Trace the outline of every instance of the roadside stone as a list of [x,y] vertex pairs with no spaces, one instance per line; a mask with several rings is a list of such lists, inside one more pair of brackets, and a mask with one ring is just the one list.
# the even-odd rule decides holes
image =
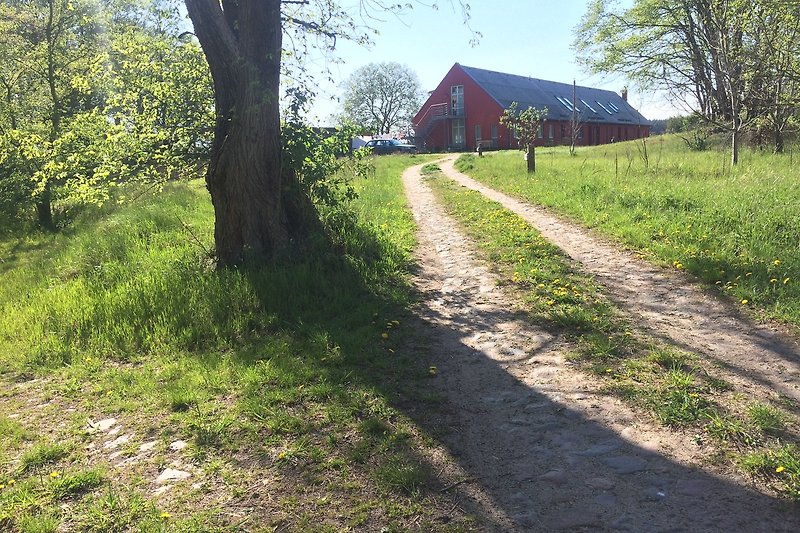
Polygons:
[[155,482],[158,484],[163,484],[169,481],[177,481],[185,479],[191,477],[191,473],[184,471],[176,469],[171,468],[167,468],[156,478]]
[[581,452],[578,452],[577,455],[589,457],[604,455],[619,448],[621,444],[615,443],[607,443],[603,444],[597,444]]
[[108,441],[103,444],[104,449],[115,449],[124,444],[130,441],[131,437],[128,433],[119,437],[112,441]]
[[644,493],[644,499],[650,501],[663,501],[666,497],[666,492],[661,489],[657,487],[651,487],[646,489]]
[[141,444],[139,447],[139,451],[142,452],[146,452],[152,450],[156,446],[157,442],[157,441],[153,440],[155,441],[151,441]]
[[568,483],[568,478],[565,472],[561,470],[552,470],[540,476],[539,475],[538,479],[552,483],[556,485],[564,485]]
[[173,485],[164,485],[154,489],[152,492],[155,495],[160,495],[172,489]]
[[585,482],[590,487],[602,490],[609,490],[615,487],[615,483],[611,480],[606,478],[600,477],[596,477],[590,479]]
[[639,472],[645,470],[648,462],[637,457],[623,456],[617,456],[615,457],[602,458],[602,462],[618,475],[624,475]]
[[174,442],[173,442],[169,445],[169,449],[173,451],[179,451],[184,449],[188,446],[187,442],[186,442],[182,440],[178,440]]
[[109,419],[104,419],[97,422],[93,422],[92,420],[89,420],[89,425],[92,430],[104,432],[107,431],[117,423],[117,418],[107,418]]

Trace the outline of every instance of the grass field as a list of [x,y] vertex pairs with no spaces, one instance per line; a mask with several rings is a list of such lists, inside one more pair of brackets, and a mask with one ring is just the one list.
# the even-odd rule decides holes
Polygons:
[[[358,527],[405,529],[412,522],[423,529],[441,529],[434,519],[443,511],[437,492],[429,490],[429,466],[421,454],[432,442],[404,413],[391,406],[399,393],[413,400],[426,369],[394,353],[395,339],[403,333],[409,298],[407,280],[414,227],[405,206],[398,175],[416,158],[383,158],[375,175],[356,184],[361,196],[351,209],[325,212],[333,246],[322,245],[308,258],[259,270],[216,272],[211,268],[212,210],[202,183],[174,184],[157,196],[143,197],[129,205],[82,213],[70,228],[57,234],[10,235],[0,245],[0,529],[24,531],[179,531],[238,530],[244,525],[266,529],[332,531]],[[186,480],[163,484],[153,480],[169,468],[190,475]],[[451,531],[468,527],[471,519],[463,517],[447,526]]]
[[728,162],[729,154],[725,150],[689,151],[681,139],[673,136],[649,138],[645,143],[635,141],[579,149],[574,157],[563,147],[537,149],[537,173],[526,174],[520,151],[488,153],[482,159],[471,155],[462,156],[457,166],[486,184],[537,204],[547,206],[642,253],[646,258],[693,274],[758,314],[800,327],[800,190],[794,153],[777,155],[754,151],[745,151],[738,166],[731,170]]
[[[450,513],[452,504],[444,505],[424,453],[437,444],[398,406],[397,399],[424,406],[435,401],[426,390],[427,366],[394,353],[404,334],[411,294],[408,281],[415,229],[398,178],[406,166],[427,161],[422,157],[377,157],[375,175],[355,183],[361,197],[347,210],[327,210],[323,217],[333,243],[319,243],[310,257],[257,270],[217,272],[211,268],[212,211],[201,183],[175,183],[158,195],[146,195],[129,204],[85,211],[58,234],[0,232],[0,529],[37,532],[68,530],[223,531],[261,525],[266,529],[330,531],[369,528],[461,531],[473,527],[473,519],[462,515],[446,524],[436,519]],[[574,158],[561,148],[538,150],[538,174],[528,177],[519,152],[462,157],[460,166],[488,184],[562,212],[671,267],[692,272],[756,313],[800,325],[800,212],[792,157],[745,153],[737,170],[727,169],[723,152],[687,153],[677,139],[651,139],[647,157],[637,143],[581,149]],[[742,447],[737,459],[744,468],[782,486],[793,497],[800,495],[800,453],[782,438],[797,425],[776,406],[739,398],[735,413],[722,401],[737,394],[706,376],[693,355],[642,347],[593,282],[572,269],[562,254],[510,213],[434,178],[431,182],[528,304],[532,318],[551,327],[575,330],[576,358],[618,392],[639,401],[670,426],[697,427],[724,449]],[[153,480],[169,468],[189,474],[186,480],[161,484]]]

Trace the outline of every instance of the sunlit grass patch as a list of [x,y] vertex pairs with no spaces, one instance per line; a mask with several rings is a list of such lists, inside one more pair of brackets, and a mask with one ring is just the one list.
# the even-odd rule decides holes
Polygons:
[[740,464],[748,471],[765,479],[769,482],[781,488],[795,499],[800,499],[800,449],[795,445],[785,445],[785,446],[757,452],[746,455],[740,459]]
[[[714,149],[702,152],[690,152],[677,136],[660,136],[651,139],[580,148],[574,157],[563,147],[542,148],[538,151],[536,176],[528,176],[517,152],[493,152],[480,159],[471,155],[461,156],[456,166],[487,185],[536,204],[547,206],[610,236],[669,268],[690,272],[734,301],[761,314],[800,326],[800,284],[795,283],[800,275],[800,216],[795,206],[800,205],[800,192],[795,186],[798,175],[791,155],[745,150],[739,166],[730,169],[727,151]],[[641,158],[643,143],[648,145],[649,159]]]

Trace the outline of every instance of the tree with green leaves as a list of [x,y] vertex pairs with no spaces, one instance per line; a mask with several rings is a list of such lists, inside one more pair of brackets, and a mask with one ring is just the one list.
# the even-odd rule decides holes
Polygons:
[[[1,112],[9,129],[18,131],[5,140],[33,174],[29,176],[39,224],[46,228],[54,228],[52,209],[54,189],[75,177],[63,174],[63,166],[57,163],[69,158],[70,154],[57,151],[70,145],[75,136],[68,139],[60,139],[72,126],[72,119],[96,106],[102,95],[107,57],[103,43],[103,24],[91,0],[8,0],[0,9],[0,49],[4,49],[8,63],[1,73],[7,96]],[[2,179],[13,179],[5,174]]]
[[530,106],[521,111],[517,102],[512,102],[500,118],[500,123],[508,128],[513,132],[514,136],[518,141],[520,150],[524,151],[527,164],[527,171],[531,173],[535,172],[535,145],[537,138],[541,138],[541,130],[548,114],[548,108],[539,109]]
[[184,176],[203,166],[209,150],[213,120],[212,85],[201,49],[193,40],[179,37],[171,0],[154,3],[135,0],[10,0],[0,7],[0,84],[4,93],[0,105],[0,202],[10,217],[21,218],[33,204],[40,227],[51,228],[62,223],[54,218],[53,206],[56,201],[62,210],[73,204],[101,203],[109,199],[118,185],[136,180],[161,183],[179,168]]
[[663,90],[693,110],[715,128],[729,132],[731,136],[731,162],[737,164],[741,134],[758,119],[764,110],[765,89],[774,86],[774,74],[787,71],[775,61],[779,50],[785,51],[791,40],[775,40],[767,53],[764,42],[783,30],[778,25],[768,29],[762,22],[771,19],[796,18],[798,9],[796,3],[761,0],[668,0],[659,2],[636,0],[631,7],[621,7],[612,0],[593,0],[576,32],[574,45],[580,61],[592,72],[623,74],[643,86]]
[[343,85],[343,111],[340,115],[343,123],[353,123],[364,132],[374,134],[390,134],[394,129],[407,127],[423,102],[424,91],[415,72],[407,66],[394,62],[371,63],[359,68],[350,75]]
[[[300,250],[319,217],[293,169],[283,164],[282,155],[280,103],[281,74],[285,72],[284,53],[295,65],[302,64],[302,56],[311,45],[333,50],[338,39],[350,39],[361,43],[369,42],[371,30],[356,23],[335,0],[185,0],[188,13],[207,59],[213,79],[216,115],[214,137],[206,180],[215,210],[215,242],[218,265],[222,267],[273,259],[291,250]],[[359,4],[362,11],[402,10],[404,5],[378,0],[362,0]],[[469,14],[467,4],[461,4],[465,19]]]

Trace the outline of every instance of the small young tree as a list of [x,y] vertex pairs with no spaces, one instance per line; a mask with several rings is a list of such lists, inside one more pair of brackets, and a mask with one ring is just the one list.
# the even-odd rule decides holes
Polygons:
[[540,109],[529,107],[520,111],[517,102],[513,102],[504,112],[500,119],[500,123],[513,131],[519,143],[519,148],[526,153],[527,169],[528,173],[535,172],[535,143],[543,123],[546,119],[548,112],[548,108]]

